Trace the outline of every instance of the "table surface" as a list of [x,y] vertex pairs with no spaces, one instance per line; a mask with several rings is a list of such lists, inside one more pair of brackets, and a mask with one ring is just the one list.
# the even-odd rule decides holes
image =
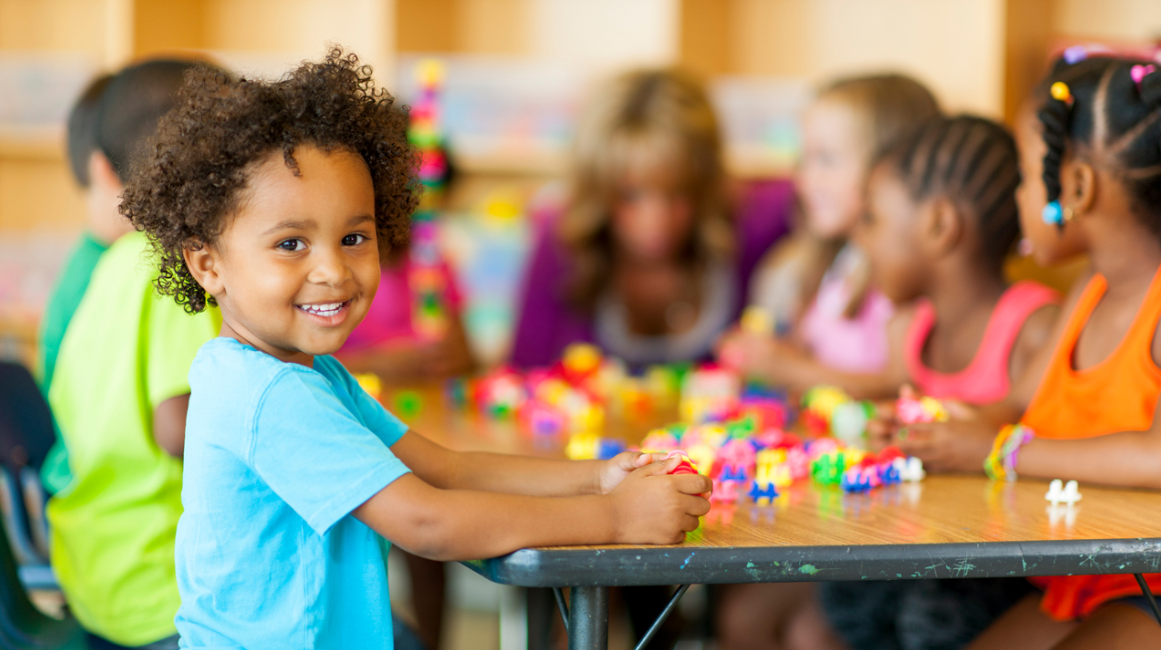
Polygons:
[[[982,577],[1151,572],[1161,570],[1161,492],[1081,486],[1083,499],[1077,506],[1050,506],[1044,498],[1047,482],[1024,479],[1014,483],[994,483],[981,476],[932,476],[920,483],[886,487],[860,494],[846,494],[838,488],[800,480],[772,504],[759,507],[743,495],[736,504],[717,504],[683,544],[672,546],[600,546],[527,549],[502,557],[468,564],[493,581],[524,586],[570,586]],[[536,437],[512,422],[494,421],[470,410],[450,408],[438,389],[421,390],[423,406],[418,414],[404,418],[417,432],[454,449],[561,457],[567,437]],[[670,411],[639,419],[611,421],[607,435],[638,442],[649,430],[673,419]],[[384,401],[390,407],[394,400],[389,393]]]

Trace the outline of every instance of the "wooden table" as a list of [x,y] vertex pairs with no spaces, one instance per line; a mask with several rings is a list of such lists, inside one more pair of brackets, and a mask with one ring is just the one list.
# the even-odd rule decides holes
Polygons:
[[[716,504],[698,529],[676,546],[589,546],[524,549],[500,558],[465,563],[479,574],[497,583],[529,587],[571,587],[570,648],[606,648],[608,586],[1002,577],[1084,574],[1133,574],[1161,572],[1161,492],[1082,486],[1083,499],[1076,507],[1050,506],[1043,498],[1048,487],[1045,481],[1023,479],[1015,483],[994,483],[981,476],[933,476],[920,483],[890,486],[862,494],[846,494],[838,488],[800,480],[771,505],[758,507],[745,496],[733,505]],[[515,424],[491,421],[476,414],[447,408],[444,398],[429,390],[423,410],[409,421],[418,432],[452,448],[560,457],[566,438],[544,440],[522,432]],[[666,413],[646,421],[616,421],[610,433],[636,443],[651,428],[666,421]]]

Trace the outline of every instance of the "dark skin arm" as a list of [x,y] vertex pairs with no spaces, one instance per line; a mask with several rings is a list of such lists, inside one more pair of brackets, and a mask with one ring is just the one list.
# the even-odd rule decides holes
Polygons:
[[159,447],[169,455],[179,459],[183,458],[186,422],[190,395],[188,393],[167,399],[156,407],[153,414],[153,436]]
[[889,350],[887,367],[880,373],[860,373],[837,370],[821,363],[800,348],[778,338],[739,330],[732,331],[719,342],[717,355],[720,363],[737,370],[748,377],[785,387],[794,392],[802,392],[819,385],[832,385],[840,388],[856,399],[879,399],[892,397],[907,379],[907,372],[903,361],[902,346],[913,312],[908,308],[896,313],[887,326]]
[[[709,511],[709,502],[702,496],[711,486],[707,477],[665,474],[679,462],[675,458],[626,471],[647,455],[624,454],[604,464],[578,463],[574,470],[562,462],[484,454],[456,454],[409,432],[391,449],[414,471],[390,484],[352,513],[376,532],[414,554],[443,561],[492,557],[530,546],[621,543],[677,543],[698,526],[698,517]],[[622,478],[606,492],[599,492],[613,474]],[[501,487],[510,493],[482,491]],[[530,494],[557,495],[550,498]]]
[[[1124,487],[1161,488],[1161,420],[1156,415],[1148,430],[1123,432],[1080,440],[1055,440],[1038,438],[1025,445],[1020,452],[1018,471],[1019,475],[1043,478],[1067,478],[1085,482]],[[998,431],[997,427],[978,418],[950,422],[910,426],[907,437],[899,443],[904,452],[918,456],[934,471],[979,472]],[[1067,318],[1060,318],[1051,337],[1051,343],[1038,353],[1021,380],[1010,393],[1011,403],[1026,408],[1047,368],[1057,343],[1067,324]],[[1087,276],[1076,283],[1062,310],[1069,314],[1087,283]],[[1152,353],[1155,364],[1161,358],[1161,328],[1154,337]]]

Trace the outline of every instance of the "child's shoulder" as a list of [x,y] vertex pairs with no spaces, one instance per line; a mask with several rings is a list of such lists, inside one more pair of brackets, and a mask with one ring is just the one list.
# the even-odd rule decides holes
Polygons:
[[193,390],[201,389],[216,393],[229,393],[235,397],[246,394],[253,395],[257,400],[276,386],[300,387],[304,384],[317,384],[320,374],[329,390],[340,387],[349,391],[349,385],[356,382],[340,363],[331,356],[315,356],[313,368],[294,363],[285,362],[230,337],[219,337],[211,340],[201,347],[190,370],[190,383]]
[[194,392],[203,391],[220,394],[228,393],[236,397],[242,393],[262,392],[267,388],[283,379],[291,377],[299,370],[309,372],[304,366],[284,362],[229,337],[217,337],[205,343],[199,350],[190,369],[190,385]]

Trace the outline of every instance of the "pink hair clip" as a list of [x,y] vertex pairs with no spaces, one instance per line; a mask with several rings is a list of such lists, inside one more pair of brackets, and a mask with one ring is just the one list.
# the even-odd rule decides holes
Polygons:
[[1152,63],[1147,65],[1133,65],[1130,70],[1130,75],[1135,84],[1139,86],[1144,78],[1155,71],[1155,67]]

